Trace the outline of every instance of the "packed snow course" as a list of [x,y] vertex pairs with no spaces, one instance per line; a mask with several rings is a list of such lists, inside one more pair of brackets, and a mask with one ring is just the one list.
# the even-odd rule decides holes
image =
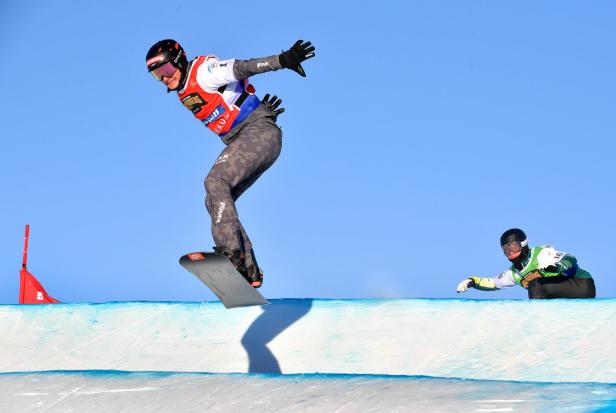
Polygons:
[[616,299],[582,300],[451,300],[444,299],[346,300],[281,299],[265,306],[227,310],[219,303],[124,302],[99,304],[0,305],[0,372],[83,371],[87,370],[116,371],[238,373],[391,375],[555,383],[560,382],[616,383]]
[[227,310],[218,302],[195,303],[139,302],[94,304],[0,305],[0,412],[133,411],[227,412],[232,411],[271,412],[358,412],[463,412],[616,412],[616,299],[531,301],[521,300],[330,300],[292,299],[272,301],[271,305]]
[[270,413],[274,412],[307,413],[335,412],[340,413],[373,413],[396,412],[424,413],[497,412],[536,412],[545,413],[616,412],[616,385],[599,383],[541,383],[498,381],[485,381],[404,376],[233,374],[101,372],[83,372],[7,373],[0,373],[0,412],[47,413],[86,412],[90,413],[137,412],[227,413],[231,412]]

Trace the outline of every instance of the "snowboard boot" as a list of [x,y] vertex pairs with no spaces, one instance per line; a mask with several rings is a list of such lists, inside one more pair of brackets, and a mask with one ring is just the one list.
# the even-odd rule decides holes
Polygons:
[[227,247],[222,246],[220,247],[214,247],[214,252],[221,254],[225,256],[230,260],[232,264],[241,275],[250,283],[251,281],[247,278],[245,262],[245,255],[240,249],[232,250]]
[[263,273],[257,263],[256,257],[253,249],[251,248],[249,252],[250,256],[252,260],[252,264],[247,267],[247,273],[249,281],[254,288],[258,288],[262,286],[263,282]]
[[246,271],[249,282],[254,288],[258,288],[262,286],[263,282],[263,273],[261,269],[257,266],[255,265],[252,265],[248,266]]
[[214,247],[214,252],[219,253],[225,256],[229,259],[236,269],[246,280],[249,284],[255,288],[261,287],[263,280],[263,273],[256,263],[253,250],[250,251],[252,259],[255,264],[246,266],[245,261],[245,254],[240,249],[232,250],[230,248],[222,246],[223,247]]

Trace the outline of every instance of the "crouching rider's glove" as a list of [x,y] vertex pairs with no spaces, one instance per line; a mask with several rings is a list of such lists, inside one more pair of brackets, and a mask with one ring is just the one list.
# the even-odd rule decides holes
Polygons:
[[279,56],[279,60],[282,67],[293,70],[303,77],[306,77],[306,74],[300,63],[315,56],[315,47],[309,42],[305,42],[302,40],[298,40],[289,50],[282,52]]
[[281,105],[282,100],[275,95],[274,96],[270,98],[270,94],[266,94],[263,99],[262,102],[264,105],[274,113],[276,117],[285,111],[285,109],[283,108],[277,108]]
[[551,273],[553,274],[560,273],[559,269],[558,269],[557,265],[548,265],[548,266],[538,269],[543,273]]
[[465,292],[470,288],[474,287],[475,285],[475,281],[471,278],[467,278],[460,282],[457,287],[457,293],[460,293]]

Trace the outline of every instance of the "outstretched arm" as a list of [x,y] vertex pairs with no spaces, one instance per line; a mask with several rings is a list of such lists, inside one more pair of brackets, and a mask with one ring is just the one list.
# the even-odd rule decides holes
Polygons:
[[291,69],[305,77],[305,73],[300,63],[315,56],[314,49],[310,42],[303,42],[301,39],[294,44],[292,48],[280,54],[261,58],[257,58],[246,60],[233,59],[221,60],[217,57],[213,55],[206,56],[206,65],[200,68],[197,75],[197,80],[202,88],[209,91],[216,91],[221,87],[235,81],[245,79],[256,74],[287,68]]
[[458,284],[457,291],[459,293],[465,292],[469,288],[473,288],[486,291],[491,291],[509,287],[515,285],[512,270],[506,270],[497,277],[480,277],[474,276],[464,279]]
[[495,284],[494,279],[490,278],[478,277],[473,276],[465,279],[458,284],[457,291],[459,293],[466,292],[469,288],[473,288],[488,291],[492,291],[498,289]]
[[268,56],[270,57],[257,58],[246,60],[240,60],[236,59],[233,66],[233,73],[236,79],[241,80],[257,74],[263,73],[265,72],[278,70],[282,68],[278,55]]
[[246,60],[235,60],[233,67],[233,74],[238,80],[246,78],[256,74],[278,70],[282,68],[287,68],[295,71],[305,78],[306,74],[300,63],[315,56],[315,47],[309,42],[305,42],[299,39],[290,49],[281,53],[282,54],[262,58],[258,58]]

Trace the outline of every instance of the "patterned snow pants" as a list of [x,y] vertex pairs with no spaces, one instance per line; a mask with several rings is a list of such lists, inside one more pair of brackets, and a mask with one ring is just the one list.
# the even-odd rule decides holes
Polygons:
[[277,125],[274,117],[261,117],[243,127],[232,142],[226,146],[216,161],[205,180],[206,197],[205,204],[212,220],[212,234],[217,247],[225,246],[233,250],[241,248],[240,242],[242,238],[246,255],[246,266],[253,264],[250,252],[252,244],[239,219],[235,202],[276,160],[280,154],[282,143],[282,131]]

